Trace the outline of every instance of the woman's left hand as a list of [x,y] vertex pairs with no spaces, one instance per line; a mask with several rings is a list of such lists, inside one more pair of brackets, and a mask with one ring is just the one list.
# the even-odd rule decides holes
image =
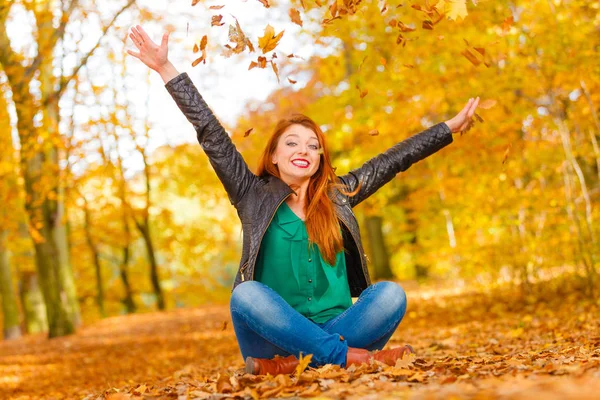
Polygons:
[[469,130],[473,123],[472,118],[479,103],[480,97],[474,98],[476,99],[471,98],[463,109],[453,118],[445,122],[450,129],[452,133],[461,132]]

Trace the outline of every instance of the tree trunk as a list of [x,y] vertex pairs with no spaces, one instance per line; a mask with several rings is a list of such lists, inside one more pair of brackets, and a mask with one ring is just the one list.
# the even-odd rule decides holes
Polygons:
[[38,278],[36,273],[29,271],[20,273],[20,278],[19,293],[24,312],[26,331],[30,334],[40,333],[48,330],[48,325],[46,309],[42,292],[40,290]]
[[390,267],[390,257],[385,242],[382,227],[382,217],[377,215],[372,216],[367,216],[365,219],[365,224],[367,231],[371,253],[373,259],[374,275],[374,279],[389,279],[393,277]]
[[6,245],[7,232],[0,229],[0,299],[2,302],[3,324],[3,333],[4,339],[15,339],[21,337],[21,332],[19,324],[19,312],[17,300],[14,290],[10,265],[10,255]]
[[146,247],[149,263],[150,261],[150,274],[152,287],[154,291],[157,301],[157,305],[159,310],[164,310],[165,306],[164,297],[160,284],[158,272],[158,266],[156,260],[154,248],[147,220],[142,224],[135,222],[138,228],[143,237]]
[[106,317],[104,302],[104,288],[102,276],[102,272],[97,247],[92,237],[91,229],[90,214],[87,199],[82,195],[84,203],[84,212],[85,220],[84,227],[86,236],[86,240],[91,252],[95,269],[97,292],[96,300],[100,315]]

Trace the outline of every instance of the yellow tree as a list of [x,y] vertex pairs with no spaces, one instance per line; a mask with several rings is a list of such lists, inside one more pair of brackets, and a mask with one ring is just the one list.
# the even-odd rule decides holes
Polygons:
[[[63,43],[68,25],[74,16],[86,14],[78,0],[60,2],[42,1],[14,1],[0,0],[0,62],[7,76],[17,114],[17,128],[20,140],[21,166],[26,192],[26,207],[29,218],[31,236],[34,240],[37,270],[41,279],[48,317],[50,337],[61,336],[73,332],[80,319],[75,287],[69,258],[64,216],[64,188],[59,162],[62,143],[58,130],[59,114],[58,102],[69,84],[100,45],[100,38],[92,49],[79,55],[79,61],[69,72],[63,68],[61,60],[56,58]],[[11,18],[11,10],[23,13],[33,19],[32,38],[35,50],[33,56],[15,51],[7,31],[7,26]],[[134,4],[133,0],[123,1],[121,7],[102,28],[103,35],[108,31],[121,13]],[[57,66],[61,73],[56,74]]]

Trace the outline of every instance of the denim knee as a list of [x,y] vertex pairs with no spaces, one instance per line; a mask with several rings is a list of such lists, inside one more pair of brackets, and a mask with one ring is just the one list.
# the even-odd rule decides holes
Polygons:
[[407,304],[407,299],[406,294],[404,290],[401,286],[394,282],[388,281],[383,281],[375,284],[381,292],[382,299],[384,304],[389,308],[392,313],[396,314],[398,320],[402,320],[406,312]]
[[247,281],[238,285],[233,291],[230,300],[230,309],[237,308],[235,309],[246,308],[243,306],[251,304],[256,300],[256,291],[260,289],[261,283],[257,281]]

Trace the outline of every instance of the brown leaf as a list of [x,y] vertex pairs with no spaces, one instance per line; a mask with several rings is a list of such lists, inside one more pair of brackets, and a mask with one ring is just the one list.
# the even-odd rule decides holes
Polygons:
[[424,20],[422,24],[422,28],[428,30],[433,30],[433,25],[432,21],[428,20]]
[[235,47],[233,48],[228,45],[225,46],[227,50],[222,53],[226,57],[230,57],[233,53],[238,54],[244,51],[247,46],[252,53],[254,49],[249,39],[247,38],[242,30],[237,18],[235,19],[236,23],[235,26],[230,24],[229,29],[229,34],[228,32],[229,41],[235,43]]
[[277,78],[279,84],[280,80],[277,66],[271,59],[270,63],[271,61],[272,68]]
[[207,35],[204,35],[201,40],[200,46],[200,50],[203,51],[205,50],[207,43]]
[[507,147],[503,156],[502,164],[506,164],[504,163],[506,162],[512,146],[512,143],[510,143]]
[[225,6],[223,5],[213,5],[215,6],[210,6],[209,9],[218,10],[223,8]]
[[288,77],[288,81],[292,84],[294,84],[298,82],[296,80],[292,80],[292,79]]
[[213,15],[211,21],[211,26],[221,26],[225,24],[222,22],[221,21],[223,17],[222,15]]
[[290,18],[292,22],[302,27],[303,25],[300,14],[298,10],[294,8],[290,8],[289,13]]
[[470,61],[473,65],[477,66],[481,63],[473,53],[471,53],[469,49],[466,49],[461,52],[462,55]]
[[244,133],[243,137],[245,137],[249,136],[253,129],[254,128],[251,128],[249,129],[245,132]]
[[270,6],[269,0],[257,0],[262,3],[265,8],[269,8]]
[[194,61],[193,60],[192,67],[198,66],[197,65],[201,62],[203,62],[205,65],[206,63],[205,55],[202,55],[202,56]]
[[368,89],[363,90],[362,91],[358,85],[356,85],[356,88],[359,92],[360,98],[363,99],[368,93]]

